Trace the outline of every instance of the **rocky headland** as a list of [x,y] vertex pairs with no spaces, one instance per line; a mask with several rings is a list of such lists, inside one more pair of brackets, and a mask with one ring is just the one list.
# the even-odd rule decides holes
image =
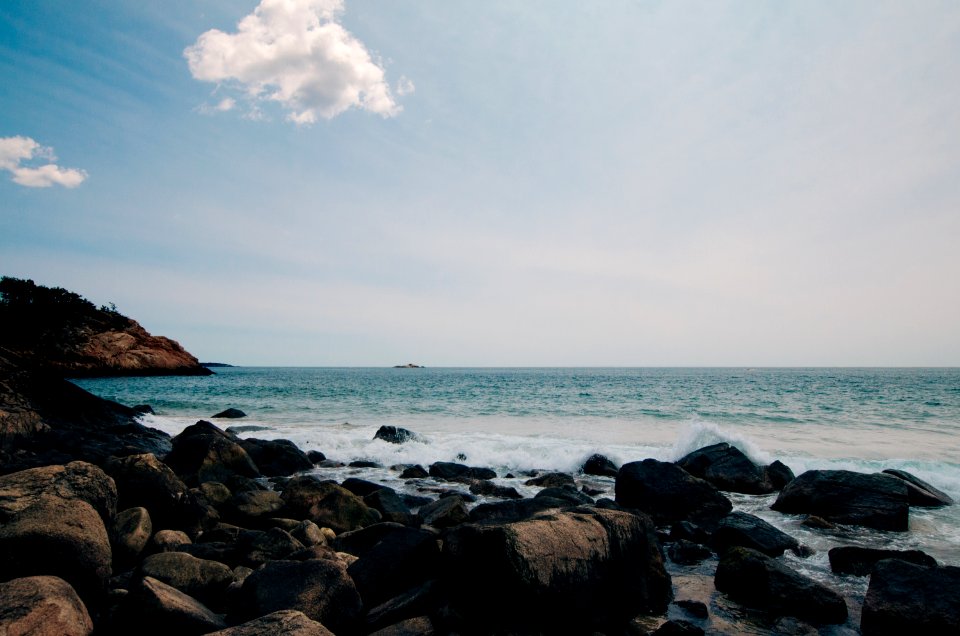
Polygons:
[[[317,451],[306,454],[290,441],[246,438],[201,419],[172,438],[137,424],[134,409],[95,398],[20,352],[2,352],[0,470],[0,633],[47,634],[309,635],[518,634],[701,634],[705,633],[844,634],[960,633],[960,568],[939,565],[926,554],[849,546],[829,555],[837,576],[869,576],[869,588],[861,602],[799,572],[784,556],[806,557],[810,548],[756,516],[734,510],[731,496],[770,496],[777,514],[804,516],[813,528],[864,527],[905,533],[911,507],[952,505],[949,497],[910,474],[809,471],[797,476],[780,462],[760,467],[729,443],[706,446],[673,463],[644,458],[618,466],[602,455],[588,457],[577,474],[538,472],[523,477],[537,495],[529,498],[500,483],[494,469],[451,462],[383,467],[381,473],[412,487],[403,491],[362,478],[330,479],[343,465]],[[385,427],[374,435],[386,443],[405,444],[421,436],[403,428]]]

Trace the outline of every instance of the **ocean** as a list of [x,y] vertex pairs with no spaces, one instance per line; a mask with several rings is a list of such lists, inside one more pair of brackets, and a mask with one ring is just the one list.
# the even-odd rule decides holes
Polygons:
[[[174,435],[186,426],[231,406],[249,414],[241,420],[213,420],[220,425],[263,427],[241,435],[292,440],[305,450],[318,450],[335,461],[371,460],[385,466],[452,461],[493,468],[501,476],[496,481],[532,496],[537,489],[525,486],[523,472],[541,470],[577,471],[589,454],[602,453],[618,464],[650,457],[671,461],[705,445],[727,440],[762,465],[779,458],[798,475],[808,469],[845,469],[869,472],[890,468],[907,470],[960,500],[960,368],[399,368],[220,368],[210,377],[109,378],[76,380],[77,384],[99,396],[129,405],[150,404],[157,414],[144,416],[143,423]],[[855,598],[862,599],[868,579],[832,575],[826,552],[837,544],[923,550],[945,565],[960,565],[960,505],[937,509],[911,509],[910,532],[899,533],[840,527],[833,531],[813,531],[799,524],[803,517],[769,511],[775,496],[730,495],[736,508],[758,515],[814,549],[813,557],[786,556],[791,565]],[[403,482],[389,469],[343,467],[323,474],[338,480],[354,475],[412,492],[424,484]],[[416,439],[398,446],[372,438],[383,424],[401,426],[417,433]],[[585,482],[613,498],[613,479],[588,477]],[[696,570],[673,569],[675,581],[695,580]],[[860,623],[854,606],[850,627]]]

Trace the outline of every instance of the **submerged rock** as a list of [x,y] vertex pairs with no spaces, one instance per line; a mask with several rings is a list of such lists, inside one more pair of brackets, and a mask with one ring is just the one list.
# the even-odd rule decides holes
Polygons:
[[838,593],[790,568],[781,562],[758,551],[742,547],[733,547],[721,556],[715,575],[715,587],[740,603],[777,614],[792,616],[817,623],[838,624],[847,621],[847,608],[844,599]]
[[417,439],[418,436],[413,432],[407,429],[394,426],[384,425],[379,427],[374,436],[374,439],[379,439],[390,443],[401,444],[407,441]]
[[861,628],[863,636],[911,634],[960,634],[960,567],[928,567],[890,558],[877,563],[870,578],[870,582],[863,606]]
[[212,416],[212,418],[235,419],[246,417],[247,415],[246,413],[239,409],[231,407]]
[[831,522],[864,526],[882,530],[907,531],[909,504],[907,487],[904,481],[890,475],[880,473],[870,474],[841,470],[812,470],[804,473],[792,481],[783,489],[771,508],[783,513],[804,513],[818,516]]
[[585,474],[599,476],[616,477],[619,469],[612,461],[605,456],[600,454],[593,454],[584,463],[580,470]]
[[646,460],[624,464],[620,470],[615,483],[616,502],[625,507],[638,509],[650,515],[656,524],[667,524],[687,520],[700,524],[713,524],[728,514],[732,508],[732,503],[711,484],[690,474],[678,465],[653,459]]
[[448,462],[434,462],[429,468],[429,476],[439,479],[454,481],[481,479],[494,479],[497,475],[492,469],[483,467],[470,467],[463,464]]

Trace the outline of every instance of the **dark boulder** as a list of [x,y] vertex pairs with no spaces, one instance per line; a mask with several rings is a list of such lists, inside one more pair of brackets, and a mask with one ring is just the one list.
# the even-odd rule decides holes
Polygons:
[[269,523],[270,518],[275,516],[284,506],[284,502],[279,493],[267,490],[239,492],[221,506],[223,513],[222,517],[227,521],[242,527],[255,528],[265,527]]
[[711,557],[713,553],[710,548],[704,545],[683,539],[676,541],[668,547],[667,552],[671,560],[675,563],[683,565],[691,565],[699,563],[706,559]]
[[231,568],[220,562],[202,559],[182,552],[167,552],[148,556],[141,564],[136,576],[153,578],[173,587],[186,594],[197,599],[211,607],[223,605],[227,588],[234,580]]
[[558,499],[567,502],[572,506],[577,506],[585,504],[593,504],[594,500],[584,493],[577,491],[573,486],[563,486],[559,487],[551,487],[545,488],[536,494],[534,498],[543,498]]
[[382,484],[354,477],[351,477],[344,480],[341,484],[342,487],[361,498],[365,497],[370,494],[385,487]]
[[864,636],[912,634],[960,634],[960,567],[927,567],[896,559],[880,560],[872,572],[862,611],[861,629]]
[[165,463],[173,469],[176,474],[192,485],[208,481],[228,482],[231,476],[238,475],[249,478],[259,477],[260,473],[256,465],[246,451],[238,442],[236,438],[226,433],[208,422],[200,421],[188,427],[173,439],[173,450],[165,457]]
[[327,629],[321,624],[307,617],[304,613],[294,610],[280,610],[239,625],[208,634],[207,636],[335,636]]
[[660,625],[652,634],[652,636],[704,636],[705,632],[702,628],[686,620],[679,619],[677,620],[669,620]]
[[799,548],[799,541],[756,516],[743,512],[735,511],[722,520],[713,534],[713,545],[719,554],[732,546],[741,546],[753,549],[772,557],[781,556],[785,550]]
[[775,490],[780,490],[795,478],[793,471],[786,465],[779,460],[776,460],[768,465],[765,470],[768,478]]
[[673,604],[679,607],[692,616],[699,619],[706,619],[709,615],[708,607],[701,601],[691,599],[675,600]]
[[502,486],[486,480],[479,480],[470,485],[469,489],[471,493],[476,495],[506,499],[522,499],[523,497],[514,487]]
[[919,550],[894,550],[867,548],[856,546],[843,546],[830,549],[828,554],[831,570],[837,574],[851,574],[857,576],[866,576],[870,574],[877,562],[886,559],[897,559],[918,565],[927,566],[937,566],[938,564],[934,558]]
[[882,472],[893,476],[907,483],[909,500],[910,506],[925,507],[937,507],[954,504],[954,500],[947,494],[908,472],[895,469],[887,469]]
[[[431,613],[436,613],[439,600],[441,596],[439,586],[435,580],[430,580],[382,603],[368,610],[365,620],[365,625],[368,630],[380,630],[396,624],[406,619],[416,618]],[[413,632],[414,635],[422,632]]]
[[420,479],[428,477],[429,475],[428,471],[418,464],[406,467],[400,474],[400,479]]
[[313,465],[326,461],[326,457],[324,453],[316,450],[308,450],[306,455]]
[[379,439],[390,443],[401,444],[410,440],[415,440],[419,437],[413,432],[404,428],[393,426],[385,425],[379,427],[374,436],[374,439]]
[[113,568],[123,568],[132,566],[144,550],[153,533],[153,527],[151,518],[146,508],[140,507],[125,509],[117,515],[110,529],[111,544],[113,549]]
[[360,557],[347,568],[366,606],[373,607],[438,576],[440,552],[435,532],[393,524],[383,523],[341,535],[333,542],[334,548]]
[[733,547],[721,556],[715,575],[715,587],[740,603],[776,614],[791,616],[817,623],[836,624],[846,622],[847,608],[843,597],[825,586],[799,573],[777,560],[757,551],[742,547]]
[[893,476],[880,473],[870,474],[841,470],[812,470],[804,473],[789,483],[781,492],[771,508],[783,513],[805,513],[819,516],[831,522],[864,526],[882,530],[905,531],[908,526],[908,489],[905,482]]
[[416,527],[420,525],[420,517],[412,512],[409,507],[396,491],[391,488],[383,487],[363,497],[364,503],[380,513],[384,521],[400,523],[406,526]]
[[585,474],[600,476],[616,477],[619,469],[612,461],[603,455],[599,454],[593,454],[584,463],[580,470]]
[[774,487],[764,470],[755,464],[738,448],[725,442],[722,442],[693,451],[676,462],[681,467],[692,475],[706,480],[721,490],[750,494],[766,494],[774,491]]
[[463,498],[457,495],[447,497],[443,497],[434,502],[422,506],[419,510],[419,516],[425,524],[438,528],[449,528],[465,522],[469,520],[469,515]]
[[502,525],[463,525],[449,532],[444,543],[445,576],[443,583],[450,596],[453,607],[479,633],[534,630],[538,633],[575,633],[597,629],[622,629],[628,621],[641,612],[660,613],[665,611],[672,595],[670,578],[665,569],[651,520],[646,516],[616,511],[583,509]]
[[231,407],[212,416],[212,418],[233,419],[237,419],[242,418],[247,416],[247,414],[241,410],[236,408]]
[[126,603],[126,629],[121,633],[133,633],[155,635],[176,634],[180,636],[196,636],[227,627],[222,616],[213,612],[207,607],[192,597],[156,579],[145,577],[132,591]]
[[492,469],[481,467],[470,467],[463,464],[448,462],[434,462],[429,469],[429,476],[439,479],[451,481],[457,481],[477,479],[492,479],[497,477],[496,473]]
[[575,481],[573,477],[567,473],[557,472],[550,472],[527,480],[524,485],[545,488],[561,487],[567,485],[575,487]]
[[234,614],[237,619],[246,620],[281,610],[298,610],[314,621],[321,623],[336,634],[350,634],[356,631],[362,611],[362,602],[353,581],[341,562],[323,559],[301,561],[272,561],[247,577],[237,595]]
[[239,441],[240,445],[245,449],[261,473],[266,476],[287,476],[313,468],[313,461],[292,442],[284,439],[270,440],[248,438]]
[[187,486],[176,475],[172,469],[152,454],[146,453],[111,459],[106,465],[105,470],[115,481],[118,494],[118,508],[123,509],[135,507],[143,507],[150,511],[151,517],[158,527],[169,527],[180,499],[187,490]]
[[372,460],[356,460],[349,462],[348,466],[354,468],[382,468],[382,466],[379,462]]
[[713,485],[692,475],[677,465],[652,459],[624,464],[618,474],[615,487],[616,502],[622,506],[637,509],[649,514],[656,524],[669,524],[679,521],[687,520],[701,525],[715,523],[730,512],[732,505]]
[[433,636],[437,633],[434,627],[433,622],[429,616],[418,616],[401,621],[370,633],[368,636]]
[[571,507],[568,501],[544,497],[494,502],[481,504],[473,508],[468,515],[471,523],[496,524],[511,523],[528,519],[546,511],[551,511]]
[[0,583],[0,634],[12,636],[89,636],[93,630],[93,624],[86,607],[71,586],[63,579],[53,576],[31,576]]
[[363,500],[334,482],[323,482],[304,476],[291,479],[283,489],[281,496],[285,503],[284,516],[294,519],[309,519],[321,527],[328,527],[337,533],[349,531],[379,522],[381,518],[380,513],[366,505]]

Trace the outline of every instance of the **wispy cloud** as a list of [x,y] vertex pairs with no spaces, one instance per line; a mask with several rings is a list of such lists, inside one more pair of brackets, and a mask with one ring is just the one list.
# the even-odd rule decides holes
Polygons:
[[[286,111],[288,119],[299,124],[312,124],[319,118],[331,119],[351,108],[357,108],[392,118],[402,110],[386,82],[383,67],[374,60],[364,44],[337,22],[343,10],[343,0],[262,0],[256,9],[239,22],[235,34],[213,29],[205,32],[184,53],[194,78],[238,88],[245,99],[250,102],[252,112],[259,112],[260,102],[276,102]],[[397,88],[398,96],[413,92],[413,83],[402,77]],[[206,110],[231,110],[234,103],[223,109],[225,102]]]
[[[55,185],[72,188],[81,184],[88,176],[84,170],[69,168],[63,168],[53,163],[57,160],[52,148],[42,146],[32,138],[21,136],[0,138],[0,169],[10,172],[14,182],[27,187],[49,187]],[[47,160],[45,164],[34,166],[23,165],[23,163],[31,160]]]

